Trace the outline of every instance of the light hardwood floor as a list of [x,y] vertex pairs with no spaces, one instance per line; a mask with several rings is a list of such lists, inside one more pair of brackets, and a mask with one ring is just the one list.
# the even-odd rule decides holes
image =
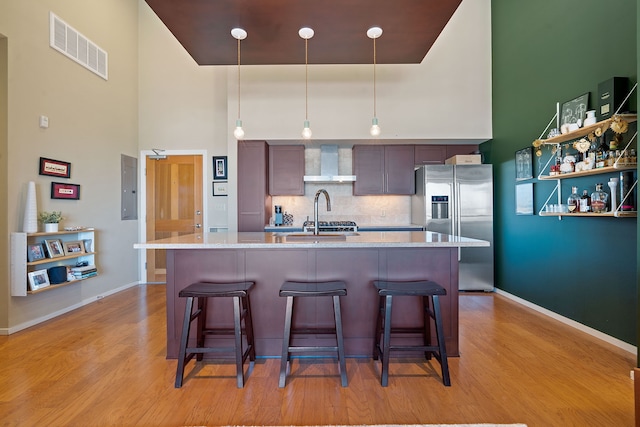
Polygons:
[[634,356],[494,294],[465,294],[460,297],[461,358],[450,358],[452,387],[442,386],[437,363],[392,360],[389,388],[382,388],[379,383],[379,364],[369,359],[347,359],[349,386],[342,389],[334,360],[295,361],[286,389],[278,389],[278,359],[259,359],[249,376],[244,389],[236,389],[233,364],[206,364],[190,375],[181,389],[173,388],[176,360],[165,360],[165,301],[163,285],[141,285],[96,302],[50,321],[9,336],[0,336],[0,426],[115,426],[262,425],[480,423],[525,423],[529,426],[632,426],[634,422],[633,383],[628,374],[635,364]]

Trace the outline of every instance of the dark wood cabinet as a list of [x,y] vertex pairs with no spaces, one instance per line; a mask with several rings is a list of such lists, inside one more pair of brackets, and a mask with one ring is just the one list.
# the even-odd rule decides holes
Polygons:
[[304,145],[271,145],[269,148],[269,194],[273,196],[304,196],[304,174],[305,170]]
[[461,155],[472,154],[478,150],[478,145],[468,144],[463,145],[415,145],[415,165],[444,164],[446,159],[456,155]]
[[267,143],[263,141],[239,141],[238,146],[238,231],[263,231],[269,217],[271,208],[271,198],[268,192],[268,157],[269,152]]
[[353,171],[357,178],[354,184],[353,195],[373,195],[386,194],[407,195],[414,194],[415,190],[414,169],[414,145],[388,145],[384,146],[364,145],[353,145]]
[[441,145],[415,145],[414,150],[414,161],[415,165],[443,164],[445,159],[446,154],[446,150],[445,146]]

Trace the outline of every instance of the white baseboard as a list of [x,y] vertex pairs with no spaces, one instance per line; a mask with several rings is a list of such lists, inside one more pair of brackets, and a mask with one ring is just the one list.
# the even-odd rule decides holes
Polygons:
[[635,355],[637,354],[637,347],[632,345],[580,323],[537,305],[497,288],[494,289],[496,293],[527,307],[577,329],[610,344]]
[[50,313],[45,316],[8,328],[0,328],[0,335],[10,335],[38,324],[52,319],[66,313],[99,300],[108,296],[140,284],[140,282],[136,281],[124,285],[118,288],[113,289],[106,293],[87,299],[58,311]]

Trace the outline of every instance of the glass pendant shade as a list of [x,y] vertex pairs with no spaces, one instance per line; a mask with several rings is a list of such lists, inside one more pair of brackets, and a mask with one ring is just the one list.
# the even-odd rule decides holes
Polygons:
[[378,124],[378,120],[375,116],[372,120],[372,125],[370,129],[370,135],[376,137],[380,135],[381,134],[381,130]]
[[238,119],[237,121],[236,119],[236,126],[233,132],[234,136],[237,140],[241,140],[244,139],[245,133],[242,127],[242,120]]
[[312,135],[312,132],[310,128],[310,124],[308,120],[305,120],[304,123],[304,127],[302,131],[302,135],[303,139],[311,139]]

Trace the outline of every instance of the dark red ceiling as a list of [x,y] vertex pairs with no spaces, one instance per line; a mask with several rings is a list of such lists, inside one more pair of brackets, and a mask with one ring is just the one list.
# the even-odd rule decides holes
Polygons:
[[226,65],[237,64],[237,42],[230,34],[231,28],[240,27],[247,31],[248,37],[241,42],[241,61],[242,65],[293,64],[304,63],[304,40],[299,37],[298,30],[302,27],[311,27],[315,33],[308,46],[308,63],[313,64],[370,64],[373,60],[373,43],[365,33],[371,26],[380,26],[384,32],[376,42],[377,64],[420,63],[423,59],[461,2],[459,0],[145,0],[199,65]]

